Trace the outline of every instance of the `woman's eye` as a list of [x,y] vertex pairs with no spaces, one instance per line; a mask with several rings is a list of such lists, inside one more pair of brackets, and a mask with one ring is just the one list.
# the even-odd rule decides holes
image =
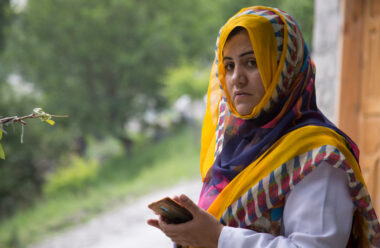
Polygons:
[[252,67],[256,67],[257,66],[256,61],[256,60],[251,59],[249,60],[248,61],[248,66]]
[[225,64],[225,69],[226,71],[230,71],[233,70],[233,64],[232,63],[229,63]]

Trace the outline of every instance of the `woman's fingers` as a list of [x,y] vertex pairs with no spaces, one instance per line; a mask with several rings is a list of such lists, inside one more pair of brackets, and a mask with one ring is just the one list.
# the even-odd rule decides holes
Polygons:
[[169,224],[165,222],[161,215],[158,220],[148,220],[148,224],[160,229],[162,231],[174,242],[185,246],[206,247],[216,247],[221,230],[223,226],[216,218],[202,209],[198,206],[187,196],[182,194],[181,196],[177,196],[172,198],[180,203],[187,209],[191,212],[193,216],[192,220],[184,223],[178,224]]
[[155,219],[148,219],[147,221],[147,225],[148,224],[155,227],[159,229],[161,229],[159,225],[159,221]]
[[190,211],[193,215],[198,213],[199,211],[199,206],[196,205],[190,198],[183,194],[179,197],[179,202],[182,203],[184,207]]

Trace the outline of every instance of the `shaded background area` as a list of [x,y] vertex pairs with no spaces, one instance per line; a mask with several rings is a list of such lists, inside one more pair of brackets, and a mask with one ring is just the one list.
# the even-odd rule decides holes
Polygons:
[[[23,247],[88,221],[100,213],[111,210],[125,202],[132,203],[147,192],[174,184],[179,181],[198,177],[201,121],[204,107],[204,98],[218,30],[225,20],[244,6],[261,5],[275,6],[288,12],[297,20],[312,51],[317,67],[317,94],[319,105],[330,119],[341,125],[339,98],[341,91],[341,31],[345,26],[344,12],[346,1],[298,0],[249,1],[245,0],[190,1],[156,0],[33,0],[15,1],[5,0],[0,2],[0,115],[8,116],[29,114],[35,106],[53,114],[68,114],[70,118],[58,121],[54,127],[32,119],[25,128],[24,144],[20,144],[21,129],[18,125],[4,127],[8,134],[1,139],[7,158],[0,161],[0,247]],[[366,0],[363,9],[370,8],[371,0]]]

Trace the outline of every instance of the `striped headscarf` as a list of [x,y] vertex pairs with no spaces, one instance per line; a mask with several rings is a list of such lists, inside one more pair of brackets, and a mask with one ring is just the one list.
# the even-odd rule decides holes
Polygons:
[[[210,80],[218,82],[219,88],[222,92],[218,108],[218,125],[216,129],[216,144],[214,156],[215,161],[207,179],[211,181],[204,190],[211,190],[213,197],[219,191],[242,170],[251,163],[281,137],[288,132],[297,128],[310,124],[326,126],[340,132],[317,108],[314,83],[315,73],[315,66],[310,57],[309,51],[299,28],[291,16],[280,10],[261,7],[243,9],[231,18],[220,30],[216,46],[215,70]],[[228,36],[232,30],[238,26],[246,29],[249,35],[265,90],[265,94],[261,100],[253,109],[251,114],[243,116],[236,111],[229,95],[224,77],[225,71],[222,59],[223,49]],[[352,142],[352,147],[356,147]]]

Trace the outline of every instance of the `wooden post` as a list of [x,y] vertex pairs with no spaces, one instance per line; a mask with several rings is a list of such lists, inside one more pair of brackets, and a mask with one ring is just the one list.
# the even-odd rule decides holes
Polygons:
[[342,0],[342,7],[344,19],[342,31],[342,41],[340,93],[338,112],[338,126],[351,137],[359,146],[361,152],[360,157],[360,163],[364,178],[366,182],[377,213],[380,214],[380,182],[380,146],[380,0]]

